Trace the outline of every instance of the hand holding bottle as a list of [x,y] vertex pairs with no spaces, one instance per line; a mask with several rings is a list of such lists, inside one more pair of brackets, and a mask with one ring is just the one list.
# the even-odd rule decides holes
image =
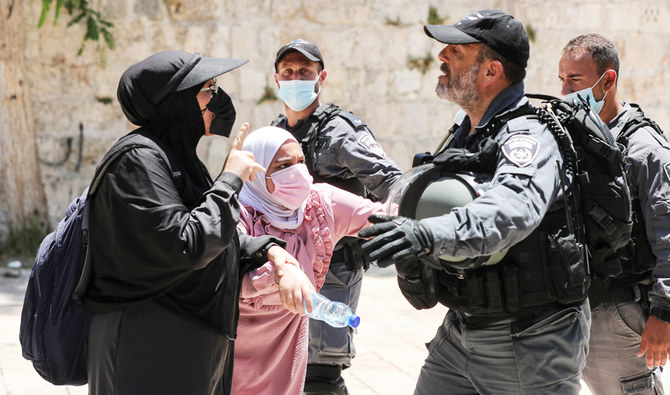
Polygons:
[[305,310],[308,311],[306,315],[311,318],[321,320],[334,327],[343,327],[350,326],[355,329],[360,324],[360,317],[354,314],[353,313],[349,306],[343,303],[329,300],[328,298],[315,292],[311,295],[312,305],[308,306],[303,300]]
[[282,268],[282,272],[276,272],[276,281],[279,286],[280,299],[283,306],[293,313],[305,315],[305,310],[303,309],[305,305],[305,300],[309,303],[311,303],[312,296],[315,292],[314,288],[306,274],[302,271],[300,267],[293,264],[285,264]]

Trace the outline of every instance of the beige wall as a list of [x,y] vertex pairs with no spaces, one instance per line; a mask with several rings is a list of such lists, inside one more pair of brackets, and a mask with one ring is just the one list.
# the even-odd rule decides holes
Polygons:
[[[274,88],[273,71],[274,54],[281,45],[299,36],[319,44],[329,74],[322,95],[326,101],[333,101],[354,112],[367,122],[386,151],[404,169],[408,169],[413,153],[434,149],[450,124],[457,108],[434,95],[434,87],[439,70],[437,61],[432,63],[425,74],[408,67],[408,58],[422,58],[429,54],[435,59],[442,46],[422,33],[430,6],[435,5],[446,23],[454,23],[471,12],[485,8],[497,8],[507,11],[535,31],[525,88],[529,91],[558,95],[557,63],[562,46],[571,38],[581,33],[598,32],[614,40],[621,58],[619,89],[624,99],[637,102],[666,130],[670,132],[670,114],[667,109],[670,96],[670,0],[489,0],[414,1],[394,0],[191,0],[186,1],[138,0],[102,0],[93,2],[115,26],[114,33],[118,48],[103,54],[107,65],[103,67],[94,43],[88,43],[83,56],[75,56],[84,31],[82,26],[64,27],[69,18],[65,12],[58,25],[48,24],[39,31],[34,29],[42,2],[31,1],[26,14],[28,37],[26,54],[36,129],[41,157],[45,162],[57,162],[66,157],[66,138],[72,138],[72,152],[64,164],[41,166],[53,225],[71,199],[87,185],[97,162],[113,141],[131,128],[122,115],[116,100],[116,86],[121,73],[130,65],[157,51],[172,49],[201,52],[209,56],[249,58],[249,64],[220,78],[223,87],[234,100],[238,115],[236,126],[246,120],[255,128],[268,124],[283,108],[279,101],[256,104],[267,85]],[[218,173],[229,147],[226,138],[204,138],[199,151],[212,173]],[[80,121],[85,129],[81,161],[78,146]]]

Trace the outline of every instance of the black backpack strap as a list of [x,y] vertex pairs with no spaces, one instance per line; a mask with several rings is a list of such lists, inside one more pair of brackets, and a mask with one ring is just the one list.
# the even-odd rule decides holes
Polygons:
[[364,129],[371,133],[374,136],[371,130],[368,128],[366,123],[353,113],[345,110],[341,109],[336,115],[348,122],[353,129]]
[[177,171],[176,160],[166,152],[167,148],[155,137],[149,133],[139,129],[128,134],[117,141],[114,145],[105,155],[96,169],[94,177],[90,185],[87,190],[86,199],[82,220],[82,241],[80,257],[80,265],[81,270],[78,283],[73,293],[73,300],[80,301],[83,299],[90,281],[91,271],[89,241],[89,221],[91,200],[108,169],[110,165],[127,152],[133,149],[142,147],[149,148],[157,152],[170,167],[170,171],[173,181],[180,191],[183,186],[183,180],[180,172]]
[[661,128],[651,119],[647,117],[639,105],[635,103],[629,103],[633,110],[633,112],[629,120],[625,124],[623,129],[617,137],[617,143],[621,144],[624,148],[628,148],[629,139],[636,131],[643,127],[650,127],[658,133],[663,139],[667,140]]
[[278,117],[271,122],[270,126],[276,126],[284,122],[287,122],[287,117],[283,114],[279,114]]
[[319,136],[318,133],[322,126],[331,119],[342,111],[340,107],[332,103],[328,103],[317,108],[311,116],[311,123],[310,127],[302,141],[300,142],[305,155],[306,164],[311,174],[315,174],[316,152],[316,148]]
[[456,132],[459,128],[461,126],[457,123],[454,123],[447,132],[445,136],[438,146],[436,150],[435,151],[435,155],[436,155],[444,150],[448,149],[449,146],[452,142]]
[[522,105],[505,111],[494,116],[487,124],[481,134],[482,138],[494,137],[507,123],[514,119],[522,117],[534,116],[538,115],[536,109],[529,102]]

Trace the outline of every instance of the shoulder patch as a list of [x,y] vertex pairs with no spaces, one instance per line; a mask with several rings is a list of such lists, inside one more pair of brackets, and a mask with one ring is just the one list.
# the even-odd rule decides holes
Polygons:
[[523,134],[516,134],[509,138],[502,147],[502,152],[507,159],[519,167],[526,167],[534,161],[538,154],[540,147],[540,143],[533,137]]
[[361,120],[361,119],[351,112],[343,110],[336,114],[344,119],[355,129],[356,129],[367,126],[366,123]]
[[664,165],[665,174],[667,178],[667,180],[670,180],[670,163],[668,163]]
[[358,144],[362,146],[365,150],[381,159],[385,158],[385,153],[379,143],[375,140],[371,134],[367,133],[359,133]]

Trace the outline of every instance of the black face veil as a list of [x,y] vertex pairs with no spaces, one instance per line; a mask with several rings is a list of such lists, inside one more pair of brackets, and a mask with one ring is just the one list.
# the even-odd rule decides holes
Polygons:
[[[196,96],[206,81],[241,66],[249,60],[243,59],[207,58],[197,53],[193,54],[181,51],[166,51],[155,54],[144,60],[133,65],[125,71],[120,80],[117,92],[117,96],[123,111],[129,121],[155,134],[172,148],[195,183],[203,186],[207,184],[203,171],[204,167],[196,155],[196,149],[199,139],[205,134],[205,127]],[[227,118],[231,128],[234,121],[234,107],[232,111],[232,121],[230,121],[230,110],[226,108]],[[232,108],[232,100],[221,90],[214,97],[223,93],[228,99],[229,107]]]
[[219,88],[217,92],[206,106],[208,110],[215,114],[210,127],[210,133],[220,135],[226,137],[230,136],[236,116],[236,112],[231,99],[227,93],[220,88]]

